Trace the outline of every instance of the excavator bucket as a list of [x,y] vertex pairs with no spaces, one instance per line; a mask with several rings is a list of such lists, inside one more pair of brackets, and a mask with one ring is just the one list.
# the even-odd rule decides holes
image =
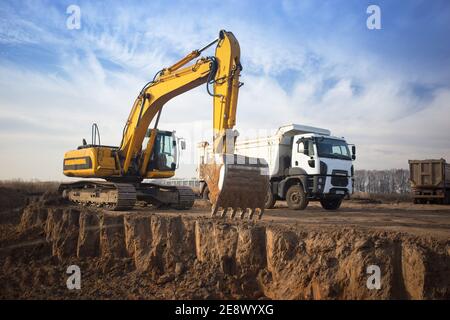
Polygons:
[[264,159],[247,157],[233,154],[216,154],[212,163],[205,164],[203,168],[204,177],[209,189],[209,195],[212,206],[211,216],[227,217],[227,213],[230,218],[247,218],[251,219],[255,217],[261,218],[264,211],[264,205],[269,185],[268,165]]

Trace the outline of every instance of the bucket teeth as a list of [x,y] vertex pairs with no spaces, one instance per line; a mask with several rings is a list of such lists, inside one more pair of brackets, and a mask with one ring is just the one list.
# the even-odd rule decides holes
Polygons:
[[264,208],[265,207],[261,208],[260,207],[258,215],[258,219],[261,219],[264,213]]
[[252,219],[254,214],[256,210],[255,208],[251,208],[253,209],[249,209],[249,219]]
[[218,216],[221,218],[226,218],[228,217],[232,219],[248,219],[252,220],[254,218],[261,219],[261,218],[263,214],[264,210],[259,208],[247,208],[243,209],[239,208],[229,208],[213,207],[212,211],[211,212],[211,217],[215,217]]
[[216,217],[214,216],[218,213],[219,207],[215,205],[213,205],[212,208],[211,213],[211,217]]

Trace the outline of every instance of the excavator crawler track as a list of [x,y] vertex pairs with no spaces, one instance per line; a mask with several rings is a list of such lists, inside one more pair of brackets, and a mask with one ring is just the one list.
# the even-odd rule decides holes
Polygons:
[[179,210],[184,210],[191,209],[195,200],[195,194],[192,189],[186,186],[180,186],[161,184],[153,182],[140,183],[137,187],[137,199],[158,208],[163,207],[170,207]]
[[134,185],[125,183],[100,182],[86,181],[80,181],[73,183],[65,183],[60,185],[59,190],[62,194],[63,197],[75,203],[86,206],[101,207],[112,210],[119,211],[131,210],[134,206],[136,202],[136,191]]
[[115,205],[112,209],[118,211],[120,211],[129,210],[133,208],[136,202],[136,191],[134,186],[130,184],[120,183],[114,183],[117,189],[117,201]]
[[175,205],[172,205],[173,208],[180,210],[186,210],[191,209],[194,203],[195,199],[195,194],[192,190],[191,188],[183,186],[176,186],[176,189],[178,193],[179,202]]

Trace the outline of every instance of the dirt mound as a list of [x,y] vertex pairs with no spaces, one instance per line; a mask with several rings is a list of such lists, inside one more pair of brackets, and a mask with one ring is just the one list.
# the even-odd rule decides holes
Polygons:
[[70,204],[70,202],[62,197],[59,191],[46,191],[40,196],[29,201],[36,206],[43,207],[58,205],[66,205]]
[[25,206],[30,205],[41,207],[52,205],[64,205],[69,203],[60,196],[59,192],[52,190],[37,192],[29,191],[24,188],[13,188],[0,186],[0,224],[16,224],[20,219],[20,215]]
[[4,187],[0,186],[0,225],[9,223],[16,224],[20,219],[20,212],[28,202],[28,197],[27,193],[23,190]]
[[[0,254],[3,273],[0,277],[2,297],[89,298],[198,298],[339,299],[450,299],[450,242],[429,237],[419,237],[395,232],[367,231],[350,228],[319,228],[247,222],[221,221],[207,218],[143,213],[118,213],[66,206],[47,206],[36,202],[25,208],[20,224],[14,229],[4,233],[0,245]],[[73,293],[65,288],[65,267],[75,263],[82,269],[83,290]],[[381,288],[373,291],[367,288],[367,268],[371,265],[379,266],[381,273]],[[19,272],[24,267],[27,273]]]

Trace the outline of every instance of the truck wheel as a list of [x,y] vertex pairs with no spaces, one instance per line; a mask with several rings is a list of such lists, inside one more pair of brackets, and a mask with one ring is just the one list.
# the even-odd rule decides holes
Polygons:
[[342,202],[342,198],[334,198],[332,199],[324,199],[320,200],[321,206],[322,204],[323,209],[330,210],[338,210]]
[[272,209],[274,206],[276,202],[276,198],[275,197],[272,193],[270,189],[269,189],[267,193],[267,194],[264,207],[266,209]]
[[308,203],[308,198],[307,200],[306,195],[303,189],[300,185],[292,185],[288,190],[286,194],[286,200],[289,208],[295,210],[303,210],[307,207]]

